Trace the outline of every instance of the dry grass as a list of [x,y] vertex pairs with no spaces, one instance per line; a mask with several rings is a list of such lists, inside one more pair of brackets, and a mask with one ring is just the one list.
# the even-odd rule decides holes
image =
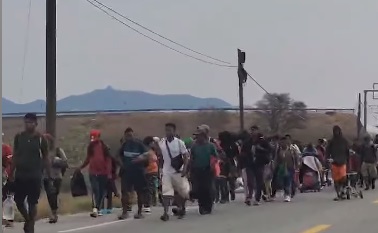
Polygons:
[[[239,123],[238,114],[220,111],[201,111],[199,112],[154,113],[134,113],[116,114],[110,115],[106,114],[98,114],[94,116],[68,117],[58,117],[57,124],[58,145],[64,148],[67,154],[71,167],[75,167],[84,158],[90,129],[101,129],[103,140],[111,147],[113,152],[117,150],[119,146],[119,142],[124,130],[128,127],[132,127],[138,137],[142,137],[150,135],[157,136],[163,136],[164,132],[164,124],[171,121],[177,125],[179,134],[183,137],[192,135],[193,131],[198,124],[208,124],[211,128],[211,133],[214,137],[221,131],[225,130],[236,131],[239,129]],[[330,138],[332,127],[337,124],[342,127],[344,134],[349,140],[356,136],[356,118],[353,114],[339,113],[328,114],[320,113],[309,113],[309,118],[304,129],[288,131],[294,138],[304,143],[313,142],[319,138]],[[91,202],[89,198],[72,198],[66,194],[61,195],[61,203],[64,203],[61,208],[61,213],[74,213],[90,210]],[[19,118],[3,118],[3,131],[5,134],[5,141],[11,142],[15,134],[23,129],[23,121]],[[245,122],[247,126],[254,124],[263,125],[262,123],[254,113],[246,113],[245,118]],[[40,218],[49,215],[49,210],[46,198],[42,198],[39,207]],[[44,131],[44,119],[40,119],[40,131]],[[67,190],[67,178],[64,182],[63,190]]]
[[[184,137],[192,135],[193,131],[198,124],[208,124],[211,128],[212,135],[216,136],[218,132],[224,130],[237,131],[239,127],[238,115],[233,113],[221,111],[200,111],[198,112],[155,113],[135,113],[115,114],[111,115],[107,114],[98,114],[94,116],[68,117],[58,117],[57,124],[58,144],[64,148],[68,154],[71,164],[76,163],[84,157],[89,131],[91,129],[100,129],[104,140],[114,151],[118,148],[120,139],[126,127],[132,127],[138,137],[142,137],[150,135],[161,136],[164,134],[164,124],[171,121],[177,125],[179,134]],[[356,118],[353,114],[339,113],[330,114],[318,113],[309,113],[309,118],[304,129],[288,131],[294,138],[306,143],[315,140],[320,137],[330,137],[332,126],[336,124],[341,126],[346,136],[351,140],[356,134]],[[11,141],[16,133],[22,130],[23,124],[22,120],[18,118],[3,118],[3,131],[5,134],[5,141]],[[254,113],[247,113],[245,116],[246,125],[258,124],[262,123]],[[44,129],[44,119],[40,119],[40,127],[43,132]]]

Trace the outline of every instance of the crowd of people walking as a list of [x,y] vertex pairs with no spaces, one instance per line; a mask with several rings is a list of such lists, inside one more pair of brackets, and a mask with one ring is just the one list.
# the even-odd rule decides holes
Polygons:
[[[112,212],[112,196],[121,197],[122,209],[119,219],[127,219],[132,209],[131,197],[134,192],[137,198],[137,208],[134,219],[142,219],[145,212],[151,212],[151,207],[159,203],[163,206],[161,220],[169,221],[171,211],[180,219],[186,216],[186,205],[188,201],[197,201],[200,215],[212,214],[214,203],[224,204],[235,200],[236,180],[241,176],[244,189],[244,201],[246,205],[258,206],[265,202],[275,201],[278,189],[284,191],[284,202],[292,202],[297,190],[316,189],[320,190],[330,182],[328,171],[332,173],[336,194],[335,201],[345,199],[345,189],[347,185],[347,173],[353,170],[360,175],[360,185],[365,185],[365,189],[374,189],[377,176],[377,153],[378,135],[373,142],[371,136],[366,136],[350,145],[343,135],[340,126],[333,127],[333,136],[330,140],[319,139],[316,145],[311,143],[305,146],[293,142],[291,135],[279,136],[264,136],[256,124],[247,131],[236,133],[225,131],[219,133],[217,138],[211,138],[211,128],[206,125],[197,126],[191,137],[180,139],[175,123],[166,123],[165,128],[165,135],[162,139],[150,136],[142,140],[135,138],[133,129],[129,127],[125,130],[120,142],[120,148],[115,155],[111,153],[109,147],[101,138],[101,131],[95,130],[90,131],[86,160],[76,169],[75,174],[87,167],[93,199],[93,209],[90,216],[94,218]],[[25,220],[24,232],[33,233],[38,201],[40,195],[42,180],[52,212],[50,223],[58,222],[58,197],[62,176],[68,167],[67,158],[61,148],[57,149],[53,157],[49,156],[52,146],[52,138],[37,131],[37,118],[35,114],[26,114],[24,118],[25,130],[15,136],[13,150],[3,143],[3,169],[6,175],[7,182],[3,184],[3,193],[14,193],[17,208]],[[116,183],[120,177],[121,188],[119,194]],[[28,208],[24,207],[27,199]]]

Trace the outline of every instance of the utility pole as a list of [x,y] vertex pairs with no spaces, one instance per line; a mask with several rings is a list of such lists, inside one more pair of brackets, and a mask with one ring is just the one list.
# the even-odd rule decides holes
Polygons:
[[56,130],[56,0],[46,0],[46,132],[53,136],[54,140],[53,144],[53,148],[55,148]]
[[361,127],[362,129],[361,124],[361,93],[359,93],[358,96],[358,105],[357,120],[357,139],[360,139]]
[[243,86],[245,82],[246,84],[247,78],[247,73],[244,68],[243,64],[245,63],[246,58],[246,54],[239,49],[237,50],[238,54],[238,69],[237,74],[238,72],[239,90],[239,108],[240,126],[240,130],[243,131],[244,129],[244,101]]
[[378,93],[378,90],[377,90],[371,89],[373,90],[364,90],[364,104],[363,102],[364,106],[363,105],[364,109],[364,128],[366,134],[367,131],[367,106],[368,108],[367,99],[367,94],[370,93]]

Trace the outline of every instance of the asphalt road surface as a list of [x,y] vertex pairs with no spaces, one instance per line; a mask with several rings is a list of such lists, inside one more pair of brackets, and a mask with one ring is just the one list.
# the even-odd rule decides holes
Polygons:
[[[233,203],[216,206],[212,215],[206,216],[200,216],[195,206],[189,208],[185,219],[179,220],[172,216],[170,222],[161,222],[159,218],[162,211],[161,207],[154,208],[151,213],[141,220],[130,219],[122,221],[116,220],[116,213],[100,217],[96,219],[90,218],[88,214],[81,214],[70,216],[62,216],[57,224],[52,225],[40,220],[36,225],[36,233],[99,233],[144,232],[165,233],[169,232],[190,233],[206,232],[211,233],[245,233],[249,232],[258,233],[316,233],[320,232],[329,233],[378,233],[378,191],[370,191],[364,192],[364,199],[353,199],[337,202],[332,201],[334,195],[332,190],[324,190],[319,193],[298,194],[291,203],[284,203],[279,199],[271,203],[264,203],[260,206],[245,207],[241,196]],[[4,229],[8,233],[22,233],[22,224],[17,224],[14,229]]]

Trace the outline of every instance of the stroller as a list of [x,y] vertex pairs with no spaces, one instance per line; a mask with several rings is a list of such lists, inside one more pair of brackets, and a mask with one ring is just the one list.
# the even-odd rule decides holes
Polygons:
[[301,168],[299,173],[301,186],[300,184],[299,191],[302,193],[308,191],[316,192],[320,192],[322,188],[321,183],[321,177],[322,167],[321,163],[318,158],[313,155],[316,155],[316,151],[315,154],[314,154],[305,150],[303,154]]

